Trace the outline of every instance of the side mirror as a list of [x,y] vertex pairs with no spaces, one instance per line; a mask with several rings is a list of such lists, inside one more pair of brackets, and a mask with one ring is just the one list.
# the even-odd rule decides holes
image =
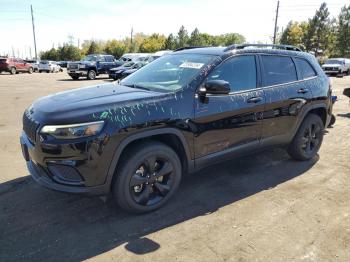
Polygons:
[[220,95],[229,94],[230,92],[230,85],[227,81],[221,80],[210,80],[205,83],[204,86],[199,89],[199,93],[202,95],[209,94]]

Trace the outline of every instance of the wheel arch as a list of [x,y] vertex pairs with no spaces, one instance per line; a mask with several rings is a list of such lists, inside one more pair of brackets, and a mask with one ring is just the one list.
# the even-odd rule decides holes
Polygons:
[[127,150],[140,143],[150,141],[155,141],[163,143],[173,149],[178,155],[182,164],[183,172],[191,172],[194,168],[194,162],[191,158],[190,150],[185,138],[183,134],[178,130],[174,128],[161,128],[163,129],[152,130],[139,133],[129,136],[122,141],[118,146],[115,152],[108,171],[106,183],[111,188],[113,178],[120,163],[120,161],[127,151]]

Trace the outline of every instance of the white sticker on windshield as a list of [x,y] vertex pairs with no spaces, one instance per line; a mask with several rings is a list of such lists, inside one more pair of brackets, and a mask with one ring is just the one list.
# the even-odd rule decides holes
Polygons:
[[178,67],[182,68],[186,68],[199,69],[205,64],[201,63],[187,62],[186,62],[183,63]]

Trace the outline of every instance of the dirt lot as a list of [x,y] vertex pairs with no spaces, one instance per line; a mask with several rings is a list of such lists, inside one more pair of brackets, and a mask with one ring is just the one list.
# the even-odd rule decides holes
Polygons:
[[124,261],[350,261],[350,106],[347,98],[341,95],[343,89],[350,86],[350,77],[334,78],[334,93],[340,98],[333,109],[338,118],[334,128],[328,129],[319,156],[308,163],[292,161],[284,151],[276,149],[206,169],[185,179],[182,184],[178,195],[165,207],[151,214],[135,216],[124,213],[109,202],[105,203],[98,198],[88,198],[51,191],[39,186],[29,177],[20,151],[19,140],[22,112],[36,98],[59,91],[109,81],[105,79],[93,81],[70,81],[65,73],[39,74],[0,75],[1,108],[0,119],[0,261],[78,261],[86,259]]

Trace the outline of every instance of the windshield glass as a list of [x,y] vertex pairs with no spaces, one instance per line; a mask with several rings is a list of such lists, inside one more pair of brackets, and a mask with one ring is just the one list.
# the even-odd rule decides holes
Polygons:
[[97,60],[97,56],[89,55],[90,56],[86,56],[80,61],[96,61]]
[[333,59],[329,59],[331,60],[327,60],[326,63],[327,64],[342,64],[342,61]]
[[156,91],[173,92],[182,88],[188,84],[199,74],[202,67],[214,60],[215,56],[194,54],[177,54],[175,55],[164,56],[154,61],[131,75],[124,79],[121,83],[123,85],[143,88]]

